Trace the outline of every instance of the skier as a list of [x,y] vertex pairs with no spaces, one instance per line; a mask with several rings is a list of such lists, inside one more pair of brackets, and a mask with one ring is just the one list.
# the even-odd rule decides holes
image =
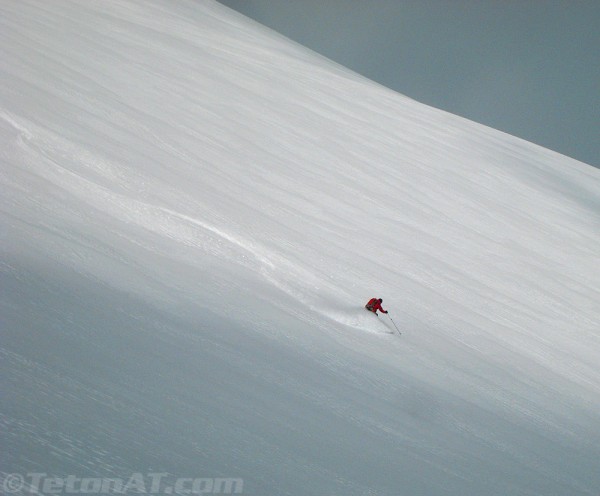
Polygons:
[[369,300],[369,301],[365,306],[366,309],[376,314],[377,316],[377,310],[379,310],[383,313],[387,314],[388,312],[382,308],[381,303],[382,303],[382,299],[373,298]]

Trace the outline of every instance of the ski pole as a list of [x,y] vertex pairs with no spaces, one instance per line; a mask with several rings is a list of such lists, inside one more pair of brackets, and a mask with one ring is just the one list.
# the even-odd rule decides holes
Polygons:
[[388,315],[389,319],[390,319],[397,331],[400,336],[401,334],[401,333],[393,320],[389,314]]

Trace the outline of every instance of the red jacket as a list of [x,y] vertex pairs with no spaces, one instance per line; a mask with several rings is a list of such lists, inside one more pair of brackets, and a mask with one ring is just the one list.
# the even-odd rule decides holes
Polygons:
[[389,313],[383,309],[381,305],[381,304],[377,298],[373,298],[366,304],[365,308],[377,314],[377,310],[379,310],[383,313]]

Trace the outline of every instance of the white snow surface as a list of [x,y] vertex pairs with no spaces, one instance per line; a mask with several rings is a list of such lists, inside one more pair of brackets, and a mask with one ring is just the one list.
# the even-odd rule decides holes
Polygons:
[[[163,472],[174,478],[242,477],[247,495],[598,495],[600,490],[600,170],[524,141],[415,102],[335,64],[210,0],[1,0],[0,5],[0,259],[2,473],[46,473],[61,477],[130,477],[132,473]],[[403,335],[394,335],[390,318],[368,314],[362,306],[370,297],[379,296]]]

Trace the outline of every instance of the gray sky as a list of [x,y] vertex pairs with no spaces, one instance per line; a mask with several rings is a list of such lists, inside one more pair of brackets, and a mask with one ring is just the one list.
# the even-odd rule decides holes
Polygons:
[[245,14],[314,50],[368,77],[419,101],[523,138],[600,168],[600,0],[251,0],[219,0],[224,4]]

